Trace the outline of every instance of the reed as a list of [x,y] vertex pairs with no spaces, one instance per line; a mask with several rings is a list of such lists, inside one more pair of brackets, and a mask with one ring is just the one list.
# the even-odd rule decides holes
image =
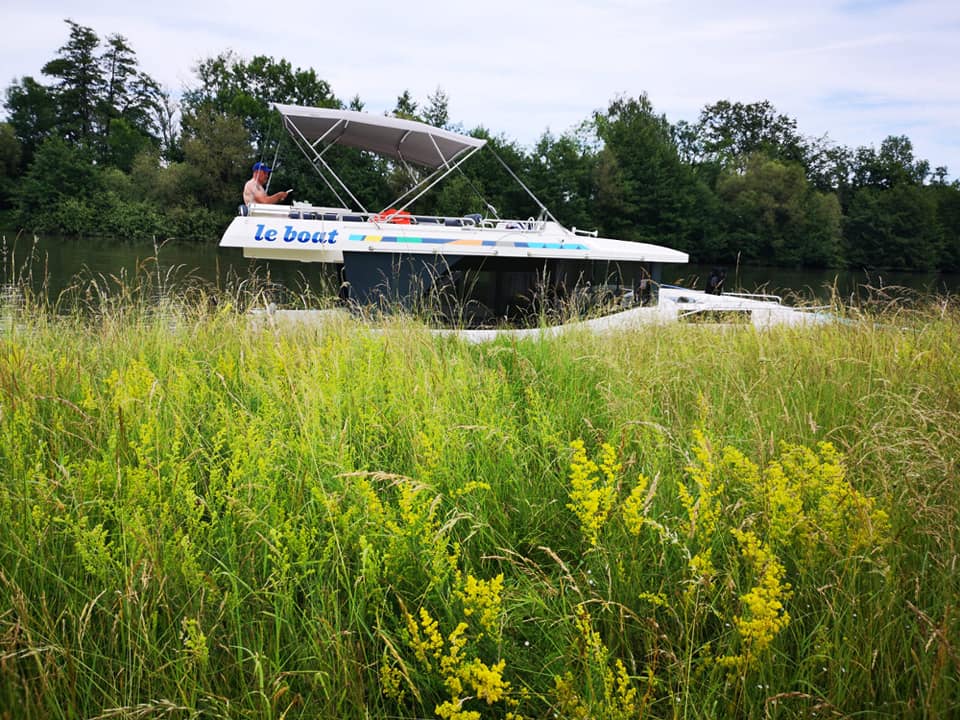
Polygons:
[[948,299],[838,307],[845,321],[816,328],[650,327],[612,335],[579,334],[476,345],[433,335],[415,318],[368,324],[332,313],[319,325],[277,323],[268,313],[237,312],[269,302],[269,289],[248,283],[217,289],[145,274],[150,280],[88,278],[58,303],[7,301],[0,315],[0,703],[2,718],[218,717],[237,718],[806,717],[810,716],[947,717],[960,713],[960,568],[960,429],[960,312]]

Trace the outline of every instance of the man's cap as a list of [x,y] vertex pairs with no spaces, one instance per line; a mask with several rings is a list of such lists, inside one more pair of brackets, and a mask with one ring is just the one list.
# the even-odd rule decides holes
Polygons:
[[267,173],[271,173],[272,172],[271,168],[262,162],[258,162],[253,165],[253,172],[261,170]]

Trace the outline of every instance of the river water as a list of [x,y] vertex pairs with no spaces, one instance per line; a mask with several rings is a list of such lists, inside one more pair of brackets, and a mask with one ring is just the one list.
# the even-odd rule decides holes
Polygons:
[[[0,237],[0,283],[7,287],[16,282],[28,284],[54,301],[65,289],[95,282],[102,287],[136,286],[145,276],[153,287],[170,289],[198,282],[220,290],[234,289],[253,278],[260,283],[297,293],[309,289],[317,293],[329,292],[320,266],[299,263],[255,261],[244,259],[238,249],[221,249],[214,243],[206,244],[169,242],[159,246],[107,238],[76,239],[72,238],[20,236],[10,234]],[[904,287],[909,291],[942,296],[960,294],[960,274],[945,274],[834,270],[803,270],[727,266],[724,290],[761,291],[795,298],[810,303],[827,302],[835,293],[842,299],[862,299],[879,288],[896,295]],[[664,268],[662,282],[702,289],[713,267],[700,265],[669,265]]]

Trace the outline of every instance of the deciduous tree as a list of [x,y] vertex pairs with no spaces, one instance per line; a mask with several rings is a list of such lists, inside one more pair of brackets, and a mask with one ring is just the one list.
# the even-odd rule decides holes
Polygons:
[[190,135],[185,137],[183,143],[184,161],[177,173],[182,184],[179,190],[181,203],[183,198],[190,198],[200,206],[234,214],[240,201],[243,184],[250,175],[250,160],[248,135],[240,118],[225,116],[209,111],[193,117]]
[[727,170],[718,183],[717,193],[723,206],[724,230],[729,251],[739,253],[741,258],[748,263],[767,265],[831,265],[837,263],[840,234],[839,206],[834,195],[819,193],[808,185],[802,166],[796,163],[782,162],[758,153],[748,157],[743,170]]
[[603,144],[596,165],[596,216],[604,235],[688,248],[702,231],[702,218],[695,204],[698,194],[697,181],[690,167],[682,163],[666,116],[657,115],[646,95],[635,98],[618,98],[611,102],[606,111],[593,113],[596,132]]
[[901,184],[888,189],[868,186],[858,188],[852,200],[847,215],[844,237],[845,254],[848,265],[860,268],[872,268],[918,270],[930,270],[937,267],[940,259],[941,231],[937,224],[937,208],[933,196],[924,188],[908,184]]
[[14,132],[13,126],[9,123],[0,123],[0,209],[5,210],[10,206],[10,201],[14,186],[14,180],[19,173],[21,154],[21,145]]
[[594,173],[597,155],[574,134],[568,133],[557,138],[547,131],[541,136],[533,150],[529,165],[529,187],[563,224],[589,230],[596,228],[597,224],[591,208],[594,191]]
[[769,101],[751,103],[733,102],[723,100],[705,107],[700,113],[699,130],[703,152],[706,159],[716,159],[724,165],[740,163],[758,152],[785,161],[803,162],[806,153],[803,139],[797,131],[797,124],[795,120],[778,112]]
[[13,84],[7,88],[5,107],[8,113],[8,120],[15,136],[19,142],[22,150],[19,169],[24,170],[30,163],[37,148],[48,138],[52,136],[57,125],[57,107],[55,98],[50,89],[28,76]]
[[39,147],[27,172],[16,186],[13,193],[25,225],[31,229],[51,229],[44,225],[44,221],[61,201],[72,198],[88,198],[97,196],[100,188],[99,178],[90,149],[57,137],[48,139]]
[[867,146],[861,147],[856,151],[853,166],[853,185],[858,188],[863,187],[874,187],[887,189],[902,185],[922,185],[930,172],[930,164],[925,160],[915,159],[912,142],[905,136],[888,136],[881,144],[879,151]]

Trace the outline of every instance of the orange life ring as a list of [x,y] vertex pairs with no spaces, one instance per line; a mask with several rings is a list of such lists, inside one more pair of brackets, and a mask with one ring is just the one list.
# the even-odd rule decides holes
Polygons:
[[393,208],[389,208],[381,213],[376,214],[372,218],[374,222],[385,222],[399,224],[412,224],[412,219],[410,213],[405,210],[397,210]]

